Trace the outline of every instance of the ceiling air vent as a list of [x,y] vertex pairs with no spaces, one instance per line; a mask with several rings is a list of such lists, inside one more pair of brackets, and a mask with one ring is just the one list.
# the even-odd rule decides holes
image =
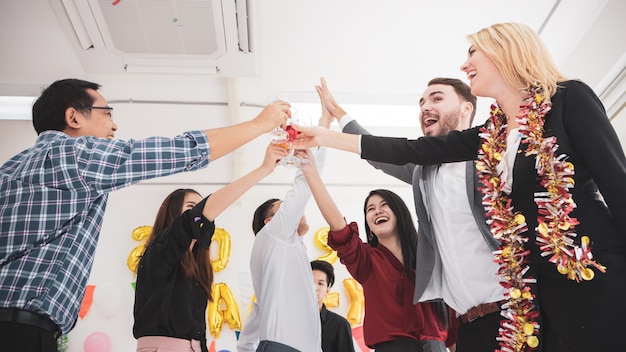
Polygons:
[[210,74],[224,76],[255,76],[258,69],[255,54],[252,49],[249,12],[249,3],[244,0],[51,0],[67,30],[75,40],[87,72],[115,73],[128,72]]

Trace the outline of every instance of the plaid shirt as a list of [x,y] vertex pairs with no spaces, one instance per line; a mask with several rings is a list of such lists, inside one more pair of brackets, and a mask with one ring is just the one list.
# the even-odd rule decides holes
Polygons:
[[47,131],[40,134],[35,145],[12,158],[0,168],[0,306],[24,309],[47,316],[60,327],[64,334],[71,330],[76,321],[93,261],[109,192],[125,187],[143,180],[206,167],[209,162],[209,144],[203,131],[192,131],[174,138],[155,137],[142,140],[112,140],[89,137],[72,138],[58,131]]

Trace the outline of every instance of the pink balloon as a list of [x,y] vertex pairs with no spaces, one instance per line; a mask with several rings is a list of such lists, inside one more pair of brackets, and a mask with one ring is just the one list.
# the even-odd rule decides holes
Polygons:
[[103,332],[94,332],[88,336],[85,340],[84,345],[84,352],[111,352],[111,340],[109,336]]

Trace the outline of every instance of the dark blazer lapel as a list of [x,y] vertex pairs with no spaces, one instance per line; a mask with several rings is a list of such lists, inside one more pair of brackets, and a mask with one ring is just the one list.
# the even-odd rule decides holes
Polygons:
[[432,232],[432,227],[430,221],[430,217],[426,209],[426,205],[424,201],[424,196],[421,191],[420,185],[420,181],[424,181],[424,173],[428,171],[429,166],[416,165],[413,175],[413,179],[414,201],[416,209],[416,213],[418,218],[419,226],[424,226],[426,231],[424,231],[430,242],[434,244],[434,240]]
[[494,238],[488,225],[486,222],[485,213],[485,209],[482,203],[483,192],[479,189],[482,185],[478,178],[475,161],[466,161],[466,187],[468,199],[472,212],[472,214],[476,222],[478,228],[485,241],[491,250],[496,250],[500,244],[498,240]]
[[429,172],[426,170],[429,166],[416,165],[412,177],[415,208],[419,223],[418,228],[418,238],[416,254],[416,268],[415,287],[413,299],[414,304],[418,302],[425,290],[433,274],[434,267],[438,257],[436,243],[432,229],[432,225],[424,200],[424,196],[421,191],[420,184],[424,176],[424,172]]
[[[520,192],[520,189],[520,187],[524,188],[524,185],[535,184],[534,182],[528,182],[530,177],[536,179],[537,175],[535,171],[535,167],[534,164],[537,156],[532,154],[528,156],[525,155],[525,151],[528,145],[522,142],[519,145],[518,151],[515,160],[513,170],[513,182],[512,193]],[[521,192],[534,192],[533,190],[523,189]],[[531,172],[527,171],[531,170]]]

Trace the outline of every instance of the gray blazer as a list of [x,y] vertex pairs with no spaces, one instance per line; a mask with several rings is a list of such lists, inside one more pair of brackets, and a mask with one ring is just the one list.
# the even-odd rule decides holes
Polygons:
[[[442,276],[442,267],[441,258],[433,232],[432,224],[424,203],[418,181],[429,182],[424,177],[424,171],[433,166],[424,166],[412,164],[398,165],[368,161],[374,167],[413,186],[414,201],[418,224],[418,237],[416,259],[416,275],[414,297],[414,304],[419,301],[433,275]],[[477,187],[479,181],[475,170],[475,161],[466,161],[466,167],[467,193],[474,217],[484,239],[491,250],[496,250],[500,243],[491,233],[484,217],[484,208],[482,204],[482,194]],[[371,134],[354,119],[343,128],[343,132],[347,133],[364,135]]]

